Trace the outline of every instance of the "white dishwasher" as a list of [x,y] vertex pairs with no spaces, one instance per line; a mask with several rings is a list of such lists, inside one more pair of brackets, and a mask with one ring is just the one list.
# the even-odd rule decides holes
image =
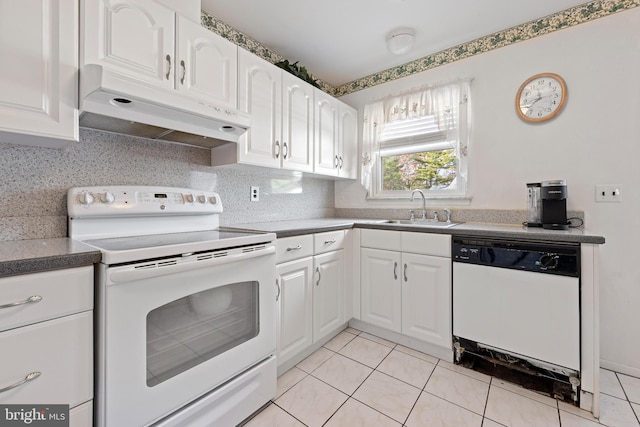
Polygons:
[[580,377],[580,316],[579,245],[513,241],[494,239],[456,237],[453,241],[453,327],[455,358],[457,363],[515,382],[562,400],[578,405]]

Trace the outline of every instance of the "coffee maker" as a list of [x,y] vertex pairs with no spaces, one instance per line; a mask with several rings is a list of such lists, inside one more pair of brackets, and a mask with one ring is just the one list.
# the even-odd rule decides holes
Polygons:
[[567,194],[567,186],[565,180],[552,180],[539,183],[527,183],[528,209],[528,220],[525,224],[530,227],[541,227],[545,229],[564,230],[568,229],[567,212],[566,208]]
[[567,212],[566,204],[567,200],[567,186],[565,180],[552,180],[550,181],[542,181],[541,186],[542,214],[542,225],[544,229],[564,230],[568,229]]

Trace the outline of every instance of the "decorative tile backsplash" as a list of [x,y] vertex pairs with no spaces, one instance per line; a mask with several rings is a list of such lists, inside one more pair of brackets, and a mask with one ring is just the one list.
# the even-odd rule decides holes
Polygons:
[[[499,48],[584,23],[622,11],[634,8],[640,5],[640,0],[596,0],[589,3],[574,7],[546,17],[482,37],[415,60],[405,64],[375,73],[337,87],[332,86],[326,82],[319,81],[323,90],[333,96],[338,97],[404,77]],[[207,28],[272,63],[277,62],[283,59],[280,55],[263,46],[257,41],[236,30],[207,12],[202,11],[202,25]]]
[[[334,182],[327,180],[305,177],[260,168],[242,169],[211,167],[210,150],[85,129],[81,129],[80,141],[63,150],[16,145],[0,142],[0,240],[15,240],[66,236],[66,193],[69,187],[103,185],[153,185],[189,188],[220,192],[224,210],[220,218],[221,225],[261,221],[329,217],[334,215]],[[260,186],[260,202],[249,201],[250,186]]]

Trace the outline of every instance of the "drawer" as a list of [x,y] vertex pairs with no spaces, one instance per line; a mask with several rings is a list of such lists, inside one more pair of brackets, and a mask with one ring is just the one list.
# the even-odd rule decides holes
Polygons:
[[447,234],[436,234],[407,232],[402,232],[401,241],[402,239],[402,252],[421,254],[451,258],[451,236]]
[[2,348],[2,364],[0,364],[0,389],[19,382],[32,372],[40,372],[40,376],[11,390],[0,393],[0,404],[32,404],[36,403],[67,404],[73,407],[92,399],[93,391],[93,367],[92,310],[0,333],[0,348]]
[[91,400],[89,401],[70,409],[69,416],[69,427],[93,427],[93,401]]
[[361,229],[361,241],[360,246],[371,248],[397,251],[401,251],[402,247],[401,232],[388,230],[366,229]]
[[321,233],[314,234],[314,254],[318,254],[340,249],[344,248],[345,234],[344,229],[336,231]]
[[4,331],[9,329],[93,309],[93,266],[81,267],[0,278],[0,306],[17,302],[25,301],[31,297],[42,297],[39,301],[0,309],[0,331]]
[[276,263],[281,263],[313,255],[313,235],[309,234],[307,235],[303,235],[284,238],[276,240]]

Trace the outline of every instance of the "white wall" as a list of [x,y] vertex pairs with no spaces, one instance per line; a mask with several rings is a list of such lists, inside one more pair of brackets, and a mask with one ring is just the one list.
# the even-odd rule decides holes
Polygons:
[[[525,209],[525,183],[550,179],[567,179],[569,192],[568,209],[584,211],[588,230],[594,234],[605,236],[606,240],[600,251],[601,321],[601,358],[604,367],[640,376],[640,269],[636,247],[640,238],[640,191],[633,187],[639,183],[640,137],[640,7],[631,10],[480,55],[402,79],[345,96],[342,100],[360,110],[370,100],[414,87],[465,77],[472,77],[472,126],[469,169],[469,209]],[[516,90],[525,79],[540,72],[553,72],[565,77],[569,94],[565,109],[554,120],[541,124],[526,124],[517,117],[514,107]],[[367,201],[362,187],[356,182],[337,182],[336,187],[336,208],[412,207],[409,202]],[[595,204],[595,184],[621,184],[623,203]]]

